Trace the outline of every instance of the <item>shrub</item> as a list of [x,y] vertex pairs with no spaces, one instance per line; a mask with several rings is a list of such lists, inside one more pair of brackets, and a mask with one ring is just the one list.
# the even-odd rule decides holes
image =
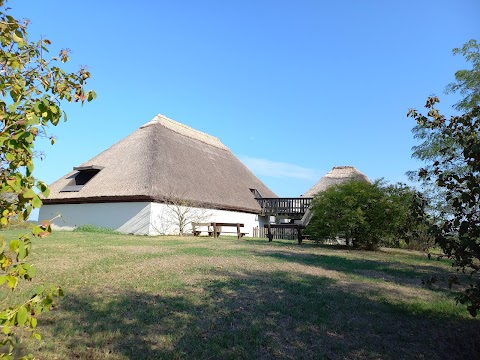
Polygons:
[[401,240],[408,244],[420,234],[424,220],[423,207],[418,204],[419,200],[418,193],[406,186],[401,184],[385,186],[381,180],[371,183],[355,180],[351,180],[342,184],[331,187],[315,196],[311,206],[313,216],[306,230],[308,234],[319,240],[326,240],[338,237],[344,238],[348,246],[365,249],[373,250],[382,245],[400,247]]
[[87,232],[94,233],[113,234],[121,234],[121,233],[111,228],[105,227],[100,227],[90,224],[85,224],[87,225],[82,225],[77,227],[72,231],[77,232]]

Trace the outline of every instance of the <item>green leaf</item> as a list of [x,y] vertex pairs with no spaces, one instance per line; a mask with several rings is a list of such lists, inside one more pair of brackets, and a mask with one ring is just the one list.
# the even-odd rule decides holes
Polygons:
[[42,206],[42,202],[40,198],[36,195],[32,200],[32,206],[35,208],[40,208]]
[[50,194],[50,189],[47,187],[43,192],[42,190],[42,195],[46,197],[48,197]]
[[22,214],[23,216],[23,220],[28,220],[28,219],[33,208],[31,207],[33,206],[27,206]]
[[36,197],[37,196],[34,191],[30,188],[26,190],[23,194],[23,198],[28,199],[32,199]]
[[8,110],[11,112],[15,112],[17,108],[20,103],[19,102],[15,102],[13,103],[8,106]]
[[28,124],[29,125],[37,125],[39,123],[39,119],[38,116],[31,112],[29,113],[27,113],[26,116]]
[[10,275],[6,275],[8,284],[8,287],[11,289],[17,288],[16,287],[18,283],[18,279],[15,277]]
[[36,186],[43,196],[48,197],[50,193],[50,190],[46,184],[42,182],[38,182]]
[[10,327],[8,325],[4,325],[3,329],[3,333],[6,335],[8,335],[10,332]]
[[25,141],[29,144],[31,144],[34,140],[34,136],[30,132],[26,132],[28,133],[25,133]]
[[32,233],[34,236],[38,236],[42,231],[43,233],[43,229],[38,226],[36,226],[32,229]]
[[2,285],[7,281],[7,277],[6,275],[2,275],[1,277],[0,275],[0,285]]
[[21,241],[19,240],[11,240],[9,244],[10,250],[14,252],[17,252],[18,248],[19,249]]
[[30,327],[32,328],[36,328],[37,324],[37,319],[33,317],[31,317],[30,322]]
[[33,174],[32,173],[34,169],[34,165],[33,162],[31,162],[27,164],[27,169],[29,173],[29,174]]
[[90,91],[88,92],[87,101],[89,102],[95,99],[96,99],[97,96],[95,92],[94,91]]
[[17,320],[18,326],[23,326],[27,320],[28,318],[28,311],[25,306],[21,306],[18,311],[17,314]]
[[18,251],[18,255],[21,261],[23,259],[27,256],[27,250],[24,243],[22,242],[21,241],[19,247]]
[[24,264],[24,268],[26,271],[29,277],[31,278],[35,277],[36,273],[36,268],[32,265],[28,264]]
[[17,30],[12,33],[12,40],[17,43],[19,43],[23,42],[23,35],[21,31]]

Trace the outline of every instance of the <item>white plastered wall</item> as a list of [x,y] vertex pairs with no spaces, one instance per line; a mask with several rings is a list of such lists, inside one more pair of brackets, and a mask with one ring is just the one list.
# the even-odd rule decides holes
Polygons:
[[[79,225],[92,225],[100,227],[107,227],[123,233],[142,235],[169,235],[178,234],[178,221],[171,206],[158,203],[136,202],[114,203],[61,204],[43,205],[40,210],[38,221],[54,219],[51,226],[55,229],[72,230]],[[198,222],[212,222],[243,223],[242,232],[247,233],[247,236],[253,236],[253,227],[261,227],[268,222],[267,218],[254,214],[239,212],[197,208],[190,207],[191,215],[196,218],[189,221]],[[186,228],[186,233],[191,233],[192,229],[190,223]],[[235,228],[223,228],[227,231],[236,231]]]
[[90,224],[95,226],[111,228],[120,232],[141,235],[149,235],[150,223],[151,203],[145,202],[119,202],[115,203],[98,203],[76,204],[58,204],[44,205],[40,208],[39,221],[48,220],[55,218],[52,223],[53,229],[72,230],[78,226]]
[[[190,222],[213,222],[240,223],[245,224],[241,231],[248,234],[245,236],[253,236],[253,227],[262,226],[267,220],[260,216],[255,214],[221,210],[209,209],[205,209],[190,207],[192,212]],[[151,234],[178,234],[178,221],[175,212],[188,210],[184,207],[168,205],[157,203],[152,203],[151,220]],[[192,229],[189,224],[186,228],[186,232],[191,233]],[[229,228],[225,227],[224,230],[229,231],[236,231],[236,228]],[[236,235],[234,234],[224,234],[227,235]]]

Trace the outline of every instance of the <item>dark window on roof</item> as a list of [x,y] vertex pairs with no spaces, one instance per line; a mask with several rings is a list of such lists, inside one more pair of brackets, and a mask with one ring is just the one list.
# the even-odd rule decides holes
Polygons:
[[83,170],[79,171],[79,172],[72,181],[74,181],[76,186],[77,185],[84,185],[94,177],[100,170],[94,169],[90,169],[92,170]]
[[258,190],[253,188],[250,188],[250,190],[256,199],[257,198],[262,198],[262,197]]
[[77,192],[81,190],[85,184],[86,184],[103,168],[96,166],[90,166],[86,167],[78,167],[73,169],[79,171],[70,177],[71,179],[65,187],[60,192]]

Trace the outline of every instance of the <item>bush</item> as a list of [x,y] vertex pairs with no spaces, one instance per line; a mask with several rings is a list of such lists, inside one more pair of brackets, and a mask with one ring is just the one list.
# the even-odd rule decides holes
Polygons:
[[88,232],[93,233],[112,234],[121,234],[121,233],[111,228],[105,227],[99,227],[94,225],[88,224],[84,225],[82,225],[77,227],[72,231],[77,232]]
[[417,239],[421,229],[421,225],[424,218],[422,208],[418,203],[418,194],[413,190],[402,184],[386,186],[380,180],[373,183],[355,180],[351,180],[339,185],[331,187],[315,196],[312,202],[311,208],[313,212],[313,216],[306,230],[309,235],[319,240],[327,240],[339,237],[345,239],[347,246],[364,249],[373,250],[382,245],[400,247],[402,239],[406,244],[413,243],[412,239]]

